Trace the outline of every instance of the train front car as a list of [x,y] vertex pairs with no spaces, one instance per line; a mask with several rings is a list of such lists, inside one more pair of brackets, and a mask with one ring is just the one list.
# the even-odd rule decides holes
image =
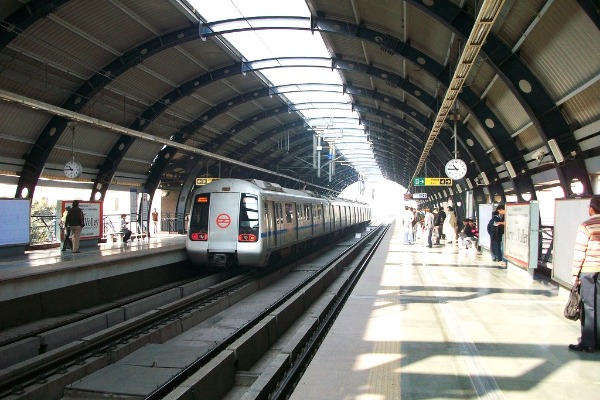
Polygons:
[[196,190],[194,195],[186,244],[187,252],[193,264],[200,264],[210,267],[225,268],[237,265],[244,266],[254,266],[263,265],[266,261],[261,249],[259,211],[260,190],[257,186],[249,182],[235,179],[222,179],[208,184]]

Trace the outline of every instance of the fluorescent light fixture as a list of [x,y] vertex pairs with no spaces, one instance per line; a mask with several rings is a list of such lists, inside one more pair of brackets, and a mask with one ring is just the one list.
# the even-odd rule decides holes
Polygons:
[[470,179],[469,178],[465,178],[465,180],[470,191],[471,190],[473,189],[473,185]]
[[486,186],[490,184],[489,180],[486,173],[485,172],[481,172],[481,178],[483,182]]
[[564,158],[559,146],[555,139],[551,139],[548,141],[548,145],[551,151],[553,156],[557,163],[561,163],[564,162]]
[[508,172],[510,176],[510,177],[514,179],[517,175],[513,167],[511,162],[510,161],[506,161],[505,164],[506,169]]

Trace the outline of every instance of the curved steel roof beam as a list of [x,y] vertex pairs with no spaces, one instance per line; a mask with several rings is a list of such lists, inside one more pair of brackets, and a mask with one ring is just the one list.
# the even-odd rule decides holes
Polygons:
[[[224,101],[209,110],[184,127],[170,138],[181,143],[190,135],[201,126],[216,116],[235,106],[239,105],[245,102],[269,95],[289,93],[286,91],[289,87],[296,89],[301,85],[284,85],[276,87],[256,89]],[[374,91],[356,86],[348,85],[335,85],[341,87],[343,92],[357,96],[365,96],[376,99],[381,97],[381,100],[405,113],[410,113],[412,119],[414,119],[424,124],[426,117],[421,114],[415,109],[406,105],[406,103],[390,96],[384,96]],[[146,189],[149,193],[153,193],[158,186],[161,176],[168,164],[168,160],[172,159],[176,152],[176,150],[167,147],[162,149],[155,159],[150,171]],[[168,96],[169,99],[174,97],[181,90],[175,89],[173,96]],[[465,127],[464,136],[470,136],[472,135]],[[405,126],[405,131],[410,132],[413,127]],[[100,185],[104,190],[104,194],[109,185]],[[334,85],[326,85],[330,90]],[[469,151],[467,147],[463,146],[468,154]],[[480,146],[478,140],[473,142]],[[120,143],[115,144],[118,150]],[[154,106],[148,109],[153,110]],[[322,86],[322,84],[316,84]]]
[[[63,104],[64,108],[76,111],[81,110],[97,92],[116,77],[160,51],[198,38],[198,26],[194,25],[151,40],[129,51],[115,60],[79,88],[76,93]],[[66,126],[67,121],[59,117],[54,117],[44,129],[26,159],[22,175],[17,186],[17,195],[24,188],[29,188],[29,196],[33,196],[33,192],[49,153],[55,145]],[[339,21],[331,20],[319,20],[320,24],[330,25],[334,32],[339,28],[341,22],[344,27],[357,29],[343,29],[343,32],[336,32],[359,37],[366,40],[365,37],[355,35],[359,27],[364,34],[364,28]],[[426,60],[431,60],[425,54],[405,44],[397,53],[416,63],[418,56],[422,57]],[[436,79],[444,69],[440,66],[426,62]],[[115,147],[125,150],[132,142],[126,140],[118,143]],[[344,63],[350,68],[354,68],[354,63],[345,63],[340,61],[337,67],[341,68]],[[318,26],[320,30],[327,31],[327,26]],[[212,75],[211,79],[225,77]],[[371,31],[378,34],[371,39],[382,36],[377,32]],[[221,68],[222,73],[232,73]],[[387,75],[383,74],[382,78],[386,79]],[[367,67],[373,70],[378,70],[372,67]]]
[[[310,18],[311,30],[354,37],[377,44],[385,51],[391,54],[396,54],[408,60],[431,75],[431,77],[441,82],[447,88],[449,84],[449,73],[448,68],[439,64],[429,56],[394,37],[362,26],[344,21],[315,17]],[[501,121],[477,95],[469,87],[464,87],[459,96],[461,102],[481,121],[489,120],[493,122],[493,128],[486,129],[484,123],[480,124],[486,131],[501,156],[503,162],[511,160],[517,170],[526,169],[526,161],[508,131],[503,125]],[[202,37],[249,30],[247,22],[252,22],[253,18],[238,19],[246,23],[245,28],[233,29],[229,28],[233,20],[227,20],[229,30],[221,31],[214,30],[220,25],[221,21],[202,25]],[[338,64],[345,64],[346,68],[352,70],[356,68],[357,63],[352,61],[339,61]],[[533,183],[530,176],[520,176],[520,180],[525,181],[533,188]],[[291,19],[297,24],[301,18],[295,17]],[[257,20],[267,20],[267,17],[257,17]],[[280,23],[275,29],[285,29]],[[259,28],[265,30],[270,28],[264,25]],[[384,79],[389,77],[384,73],[380,77]],[[521,68],[527,69],[527,66],[521,63]],[[339,68],[341,65],[332,65],[332,68]],[[509,85],[516,97],[513,86]],[[286,19],[277,17],[277,21]],[[292,29],[302,29],[296,26]],[[447,2],[434,2],[438,4]],[[423,94],[419,90],[418,95]],[[418,92],[412,92],[414,96]],[[435,108],[432,102],[431,108]],[[498,70],[497,65],[493,68]]]
[[[518,54],[512,52],[510,48],[495,35],[491,31],[481,49],[491,67],[503,81],[524,109],[546,146],[548,152],[552,153],[548,144],[549,139],[555,139],[560,142],[563,154],[569,154],[575,151],[575,158],[561,166],[555,162],[555,168],[565,195],[572,194],[570,183],[572,179],[579,179],[584,187],[584,193],[589,194],[593,193],[589,176],[576,138],[565,117],[537,77],[520,58]],[[466,39],[469,35],[475,21],[473,17],[451,2],[431,2],[426,5],[420,0],[407,0],[408,3],[424,12],[441,23],[458,36]],[[528,170],[526,162],[522,156],[505,158],[505,161],[511,161],[516,171]],[[587,12],[587,7],[580,2],[580,6]]]

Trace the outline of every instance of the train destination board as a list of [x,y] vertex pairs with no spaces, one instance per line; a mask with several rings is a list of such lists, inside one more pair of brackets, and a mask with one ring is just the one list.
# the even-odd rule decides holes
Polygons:
[[423,177],[418,177],[413,179],[413,186],[451,186],[453,182],[453,180],[449,178],[443,178]]

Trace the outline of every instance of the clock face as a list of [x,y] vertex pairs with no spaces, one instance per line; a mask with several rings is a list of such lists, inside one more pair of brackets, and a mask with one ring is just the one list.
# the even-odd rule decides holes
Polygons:
[[77,178],[81,176],[82,172],[82,168],[81,164],[75,161],[70,161],[65,164],[64,169],[64,173],[66,177],[71,178]]
[[467,165],[463,160],[459,159],[452,159],[446,164],[445,169],[446,174],[449,178],[456,179],[462,179],[466,175],[467,169]]

